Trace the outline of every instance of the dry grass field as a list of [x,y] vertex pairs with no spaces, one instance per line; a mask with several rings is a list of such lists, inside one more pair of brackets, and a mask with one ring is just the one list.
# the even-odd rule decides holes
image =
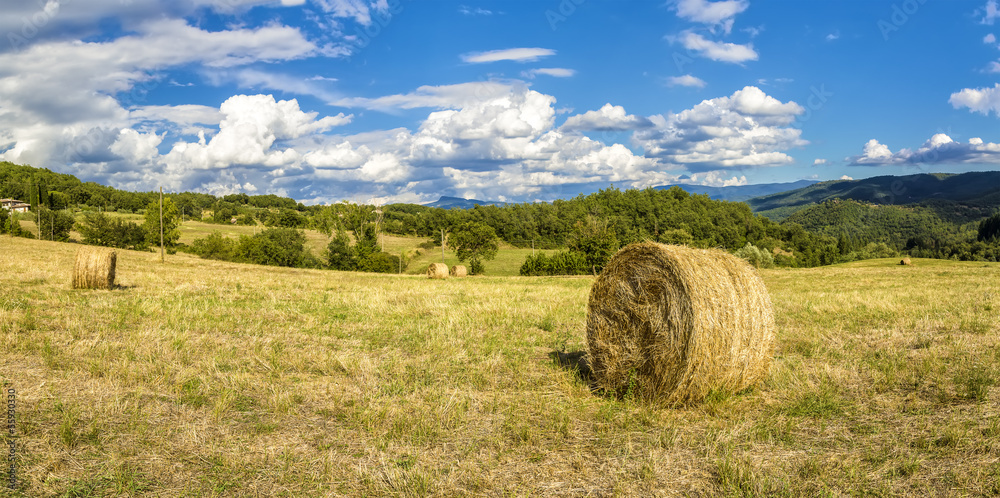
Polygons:
[[76,245],[0,237],[0,377],[17,392],[16,461],[20,485],[17,496],[428,496],[863,495],[962,496],[1000,494],[1000,265],[922,260],[903,268],[894,260],[876,260],[823,268],[762,271],[775,306],[779,334],[771,376],[759,388],[733,396],[716,395],[697,407],[670,408],[594,395],[575,373],[553,363],[550,352],[583,350],[586,301],[592,278],[482,277],[433,281],[418,277],[287,269],[215,262],[177,253],[161,264],[157,253],[119,252],[116,291],[71,290],[70,281]]

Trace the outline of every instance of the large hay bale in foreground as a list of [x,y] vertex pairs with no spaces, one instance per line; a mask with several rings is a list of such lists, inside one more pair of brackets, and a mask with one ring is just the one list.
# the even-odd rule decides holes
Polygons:
[[910,265],[912,264],[910,259],[909,257],[905,257],[900,260],[899,265]]
[[444,279],[448,277],[449,271],[448,266],[443,263],[431,263],[426,272],[428,278],[435,279]]
[[770,297],[756,270],[745,261],[720,250],[706,250],[652,243],[628,245],[611,259],[593,285],[588,303],[587,334],[589,361],[598,388],[619,395],[628,394],[670,405],[701,401],[710,390],[737,392],[761,382],[768,374],[775,337],[775,325]]
[[112,289],[114,285],[117,255],[115,250],[103,247],[83,246],[78,250],[73,273],[72,283],[73,289]]
[[465,277],[468,275],[467,268],[463,265],[453,265],[450,270],[449,274],[453,277]]

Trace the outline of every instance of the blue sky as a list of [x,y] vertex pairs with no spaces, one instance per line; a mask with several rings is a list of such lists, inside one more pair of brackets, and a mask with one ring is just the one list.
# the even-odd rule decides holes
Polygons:
[[659,2],[579,0],[496,1],[342,0],[33,0],[1,0],[5,14],[0,21],[0,159],[38,166],[127,189],[286,195],[305,202],[429,202],[443,195],[506,201],[534,201],[570,197],[613,185],[623,188],[682,183],[729,185],[999,169],[1000,161],[1000,10],[996,0],[815,1],[681,0]]

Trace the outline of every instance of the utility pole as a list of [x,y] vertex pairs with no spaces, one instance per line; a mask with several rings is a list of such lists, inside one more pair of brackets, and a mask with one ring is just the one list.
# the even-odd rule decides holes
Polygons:
[[41,193],[39,185],[35,185],[35,193],[37,201],[35,208],[36,208],[36,227],[38,231],[38,240],[43,240],[41,234],[40,218],[41,200]]
[[165,262],[164,249],[164,241],[163,218],[163,192],[162,187],[160,187],[159,210],[160,239],[161,251],[161,263]]

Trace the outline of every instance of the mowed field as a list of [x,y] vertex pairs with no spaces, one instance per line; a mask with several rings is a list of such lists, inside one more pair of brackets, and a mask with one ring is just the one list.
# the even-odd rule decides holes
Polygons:
[[884,259],[813,269],[762,271],[776,310],[778,337],[770,378],[757,389],[680,409],[595,395],[575,373],[555,364],[551,352],[585,350],[585,308],[592,279],[488,276],[437,281],[419,277],[288,269],[215,262],[177,253],[160,264],[159,254],[119,251],[118,290],[74,291],[69,286],[76,245],[0,237],[0,376],[16,393],[16,461],[21,495],[36,496],[443,496],[848,495],[970,496],[1000,494],[1000,265],[921,260],[906,268]]
[[[430,240],[428,237],[416,237],[385,234],[382,246],[386,252],[395,256],[404,255],[408,263],[401,273],[411,275],[423,274],[431,263],[443,262],[450,266],[460,264],[468,266],[468,262],[459,261],[453,250],[446,246],[443,257],[440,246],[431,249],[421,248],[420,245]],[[244,235],[251,236],[265,229],[262,225],[252,226],[208,223],[189,219],[182,222],[179,228],[180,234],[179,242],[190,246],[195,240],[204,238],[216,232],[235,240]],[[510,276],[519,275],[520,268],[527,257],[533,253],[554,254],[557,250],[535,250],[514,247],[502,242],[494,260],[486,261],[486,274],[494,276]],[[305,248],[322,261],[331,238],[315,230],[304,228]],[[141,225],[144,220],[143,215],[110,213],[109,214]],[[33,234],[38,234],[36,222],[25,219],[20,221],[23,228]],[[82,236],[75,230],[70,232],[70,238],[75,241],[81,240]],[[82,220],[82,214],[77,214],[77,219]]]
[[[412,275],[423,274],[431,263],[443,262],[450,266],[462,263],[468,266],[468,262],[460,262],[452,249],[445,247],[443,260],[440,246],[431,249],[421,248],[420,244],[429,241],[429,237],[414,237],[383,234],[384,242],[381,246],[386,252],[395,256],[402,254],[407,258],[408,263],[401,273]],[[235,240],[241,235],[252,235],[266,228],[262,226],[221,225],[189,220],[184,222],[180,227],[181,236],[179,241],[189,245],[196,239],[203,238],[217,231]],[[526,258],[533,253],[531,249],[515,248],[502,242],[500,248],[494,260],[485,262],[487,275],[500,276],[510,276],[519,275],[520,268]],[[306,237],[306,248],[314,255],[322,260],[331,238],[315,230],[302,230]],[[556,252],[552,250],[540,251],[549,254]]]

